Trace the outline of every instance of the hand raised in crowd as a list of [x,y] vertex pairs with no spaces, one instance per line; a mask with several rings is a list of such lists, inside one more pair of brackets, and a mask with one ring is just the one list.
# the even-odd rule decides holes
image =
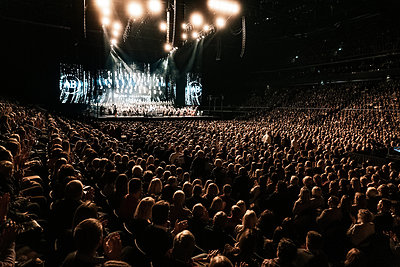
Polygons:
[[122,244],[119,233],[115,232],[110,234],[105,238],[103,242],[103,246],[104,252],[107,258],[110,259],[116,260],[120,258],[122,250]]
[[7,223],[0,236],[0,251],[2,251],[7,248],[14,242],[18,232],[18,227],[15,222],[11,221],[12,222]]

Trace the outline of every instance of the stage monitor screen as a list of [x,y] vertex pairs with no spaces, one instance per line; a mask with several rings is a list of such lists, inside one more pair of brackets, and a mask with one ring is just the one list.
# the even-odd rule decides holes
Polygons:
[[72,64],[68,64],[60,63],[60,77],[59,86],[60,94],[59,99],[61,103],[85,104],[89,104],[89,91],[91,78],[90,77],[90,73],[85,71],[81,65]]
[[190,106],[198,106],[201,104],[202,94],[202,87],[201,78],[199,74],[191,73],[187,73],[186,81],[185,94],[185,105]]

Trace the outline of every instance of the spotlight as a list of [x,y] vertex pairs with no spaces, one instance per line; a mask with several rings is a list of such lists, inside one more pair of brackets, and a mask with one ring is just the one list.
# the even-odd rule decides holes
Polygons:
[[115,37],[119,37],[120,33],[119,31],[114,29],[112,32],[112,35]]
[[207,32],[210,30],[210,26],[206,24],[207,25],[204,25],[203,29],[206,33]]
[[225,0],[209,0],[208,2],[208,6],[209,8],[217,13],[219,13],[231,15],[235,15],[239,13],[240,11],[240,7],[239,3],[235,1]]
[[199,33],[195,31],[193,31],[192,34],[192,38],[195,39],[199,37]]
[[187,39],[187,33],[182,33],[182,39],[185,40]]
[[113,46],[117,44],[117,40],[114,38],[112,39],[111,40],[111,45]]
[[160,0],[149,0],[148,5],[148,7],[151,13],[156,13],[154,14],[160,13],[162,8],[162,4],[161,4]]
[[216,20],[216,26],[219,28],[224,28],[226,24],[226,20],[224,18],[220,17],[219,16]]
[[96,3],[98,7],[109,7],[110,5],[110,0],[97,0]]
[[235,2],[236,3],[232,3],[231,8],[231,14],[234,14],[235,15],[239,13],[240,11],[240,6],[239,4]]
[[117,21],[113,23],[113,28],[116,32],[117,31],[121,30],[122,27],[120,22]]
[[197,27],[202,25],[203,23],[203,16],[199,13],[193,13],[190,20],[191,20],[191,22],[194,26],[198,26]]
[[110,8],[108,7],[104,7],[101,9],[101,13],[105,16],[110,16],[111,14]]
[[186,30],[188,27],[186,23],[182,23],[181,26],[183,30]]
[[167,29],[167,23],[165,22],[161,22],[159,27],[161,31],[166,31]]
[[172,50],[172,45],[170,43],[166,43],[164,46],[165,51],[169,52],[170,51]]
[[103,21],[101,21],[103,26],[108,26],[110,23],[110,19],[107,17],[103,17],[102,20]]
[[128,6],[128,13],[130,16],[134,18],[138,18],[142,16],[143,14],[143,8],[141,4],[137,2],[131,2]]

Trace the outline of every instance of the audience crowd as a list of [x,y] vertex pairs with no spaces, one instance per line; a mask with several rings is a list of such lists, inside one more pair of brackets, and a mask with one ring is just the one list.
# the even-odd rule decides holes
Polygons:
[[245,120],[206,121],[91,122],[87,123],[55,115],[41,110],[3,101],[0,106],[0,266],[291,266],[400,266],[400,179],[398,162],[377,163],[370,161],[360,161],[353,157],[354,153],[388,149],[400,145],[397,83],[386,84],[390,94],[384,93],[384,83],[371,86],[367,84],[354,85],[349,89],[341,88],[306,92],[291,97],[283,107],[260,112]]

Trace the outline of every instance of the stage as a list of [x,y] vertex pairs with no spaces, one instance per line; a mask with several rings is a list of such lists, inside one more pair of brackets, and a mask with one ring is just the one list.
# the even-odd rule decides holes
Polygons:
[[220,119],[219,117],[215,116],[120,116],[108,115],[104,115],[102,116],[96,117],[98,120],[103,121],[148,121],[173,120],[213,120]]

